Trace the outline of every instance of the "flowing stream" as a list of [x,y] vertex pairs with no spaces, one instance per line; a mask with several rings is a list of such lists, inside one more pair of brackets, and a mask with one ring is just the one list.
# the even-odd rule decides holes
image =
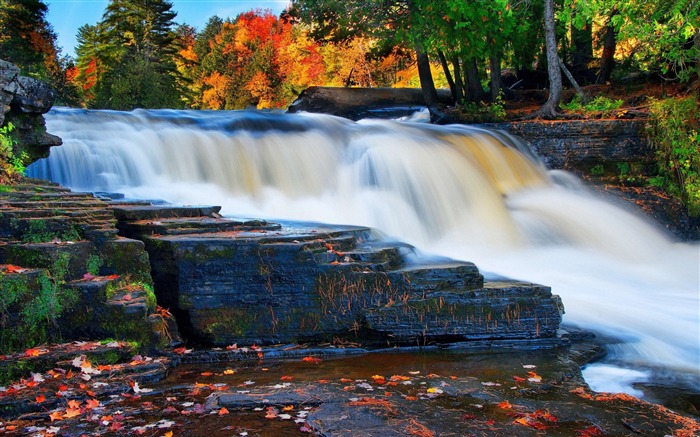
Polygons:
[[46,115],[48,131],[63,138],[64,146],[52,149],[50,158],[31,165],[28,175],[56,181],[75,190],[117,192],[133,198],[160,199],[175,203],[223,205],[223,215],[373,226],[389,237],[413,244],[426,256],[445,256],[475,262],[485,275],[502,276],[545,284],[562,297],[566,310],[564,323],[592,330],[609,340],[610,353],[604,362],[586,367],[583,374],[594,389],[644,395],[631,384],[673,376],[673,381],[700,391],[700,249],[697,243],[677,243],[651,223],[643,221],[620,205],[594,194],[568,173],[547,171],[520,142],[504,134],[465,126],[436,126],[408,121],[366,120],[357,123],[325,115],[214,111],[137,110],[132,112],[96,111],[56,108]]

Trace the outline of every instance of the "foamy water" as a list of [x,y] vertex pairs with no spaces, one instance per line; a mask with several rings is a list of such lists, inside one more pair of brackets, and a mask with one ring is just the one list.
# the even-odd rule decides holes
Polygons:
[[[506,136],[463,126],[444,127],[389,121],[352,122],[329,116],[305,114],[291,115],[247,112],[147,111],[123,112],[56,109],[46,115],[48,131],[64,139],[64,146],[52,150],[50,159],[32,165],[31,176],[49,178],[76,190],[121,192],[130,197],[165,200],[176,203],[223,205],[222,213],[229,215],[374,226],[389,236],[413,244],[428,256],[433,254],[473,261],[485,272],[549,285],[562,297],[566,310],[563,321],[613,338],[607,362],[585,370],[593,388],[614,391],[648,377],[655,368],[682,374],[700,391],[700,248],[697,243],[676,243],[656,227],[560,175],[555,180],[568,180],[567,187],[555,183],[544,168],[517,151],[518,144]],[[619,369],[631,369],[637,372],[628,384],[620,384]]]

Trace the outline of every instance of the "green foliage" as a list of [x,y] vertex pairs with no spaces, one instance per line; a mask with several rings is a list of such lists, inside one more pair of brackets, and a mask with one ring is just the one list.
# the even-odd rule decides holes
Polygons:
[[24,175],[25,169],[25,160],[28,159],[26,152],[21,152],[18,156],[15,151],[16,141],[12,134],[14,127],[12,123],[8,123],[7,125],[0,127],[0,182],[8,182],[13,180],[20,176]]
[[597,164],[591,168],[590,172],[592,176],[602,176],[605,174],[605,170],[602,164]]
[[475,123],[483,123],[503,121],[505,119],[506,115],[504,104],[500,97],[495,103],[476,103],[463,101],[459,108],[460,117],[462,117],[466,122]]
[[104,264],[104,260],[98,255],[93,254],[88,257],[86,264],[86,272],[94,276],[98,276],[101,268]]
[[59,340],[58,320],[65,311],[74,307],[79,298],[77,292],[65,286],[65,277],[68,272],[70,257],[69,253],[61,253],[49,270],[41,273],[34,281],[30,281],[29,277],[25,275],[0,274],[0,289],[4,290],[0,295],[0,340],[0,352],[4,353],[32,347],[46,342]]
[[654,179],[654,184],[667,188],[671,193],[680,197],[694,216],[700,215],[700,111],[697,100],[693,97],[687,97],[653,101],[650,107],[650,115],[646,131],[651,142],[656,149],[656,156],[658,167],[659,177]]
[[562,109],[572,112],[584,115],[601,115],[605,116],[612,115],[622,106],[623,100],[619,99],[615,100],[610,99],[604,96],[598,96],[586,104],[582,104],[578,95],[576,95],[570,102],[560,105]]
[[50,242],[54,240],[64,241],[79,241],[83,239],[82,233],[77,226],[72,224],[66,229],[59,231],[50,230],[48,227],[47,221],[38,219],[29,221],[28,228],[22,233],[22,241],[28,243],[41,243]]

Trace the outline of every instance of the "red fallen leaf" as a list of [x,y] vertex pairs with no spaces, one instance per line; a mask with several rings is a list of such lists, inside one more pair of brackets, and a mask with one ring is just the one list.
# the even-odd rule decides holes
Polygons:
[[229,414],[229,411],[224,407],[223,407],[218,411],[218,415],[225,415]]
[[181,412],[172,406],[169,406],[162,410],[163,415],[164,414],[178,414]]
[[120,422],[116,422],[116,421],[112,423],[109,429],[111,430],[109,431],[115,432],[120,430],[124,427],[122,423]]
[[464,414],[462,417],[463,420],[475,420],[476,418],[476,416],[471,414]]
[[261,359],[262,359],[264,355],[262,351],[258,351],[257,354],[258,358]]
[[416,401],[419,399],[415,396],[406,396],[403,398],[409,401]]
[[43,394],[36,396],[35,401],[36,399],[36,403],[43,403],[46,399],[45,395]]
[[304,362],[308,362],[316,364],[320,363],[322,361],[320,358],[309,356],[302,358],[303,363]]
[[345,383],[353,382],[353,380],[348,378],[342,378],[341,377],[340,382]]
[[211,372],[203,372],[199,374],[202,376],[211,376],[214,374]]
[[278,415],[279,411],[274,407],[267,407],[266,410],[266,414],[265,418],[270,419],[272,419],[278,417]]
[[490,419],[486,421],[485,424],[491,426],[495,425],[496,423],[494,419]]
[[285,381],[290,381],[294,379],[294,377],[293,376],[283,375],[280,379],[280,380]]
[[88,409],[92,409],[96,408],[100,406],[100,402],[97,399],[91,398],[87,400],[86,403],[85,407]]
[[514,375],[513,378],[516,382],[523,382],[527,380],[524,378],[519,377]]
[[578,432],[577,431],[577,436],[582,437],[595,437],[604,435],[603,431],[597,427],[595,426],[590,426]]
[[181,347],[173,349],[173,352],[176,354],[182,355],[185,354],[186,350],[186,348],[184,347]]
[[116,274],[112,274],[114,275],[110,275],[103,278],[106,280],[114,280],[119,278],[120,276]]
[[64,384],[60,384],[58,387],[58,391],[61,392],[63,392],[68,391],[69,387],[68,386]]
[[15,265],[10,264],[6,266],[6,273],[22,273],[29,270],[30,269],[20,267]]
[[322,379],[321,379],[317,381],[320,384],[327,384],[331,382],[330,380]]
[[35,357],[40,355],[41,353],[42,352],[38,349],[33,348],[25,351],[24,356],[27,357]]
[[512,407],[512,405],[506,400],[507,401],[500,402],[498,405],[499,408],[504,409],[511,409]]

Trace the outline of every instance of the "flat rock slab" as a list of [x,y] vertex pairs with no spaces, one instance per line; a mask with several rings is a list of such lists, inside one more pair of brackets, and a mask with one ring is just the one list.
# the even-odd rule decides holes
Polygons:
[[464,341],[541,339],[548,348],[555,339],[563,311],[561,300],[546,286],[514,282],[485,282],[474,263],[452,260],[424,263],[407,261],[414,250],[410,245],[382,240],[367,227],[295,223],[275,223],[219,217],[216,208],[118,204],[113,207],[119,222],[118,227],[125,236],[143,241],[149,254],[158,302],[176,315],[182,332],[192,341],[223,347],[234,343],[264,345],[295,342],[318,342],[361,343],[365,345],[448,343]]

